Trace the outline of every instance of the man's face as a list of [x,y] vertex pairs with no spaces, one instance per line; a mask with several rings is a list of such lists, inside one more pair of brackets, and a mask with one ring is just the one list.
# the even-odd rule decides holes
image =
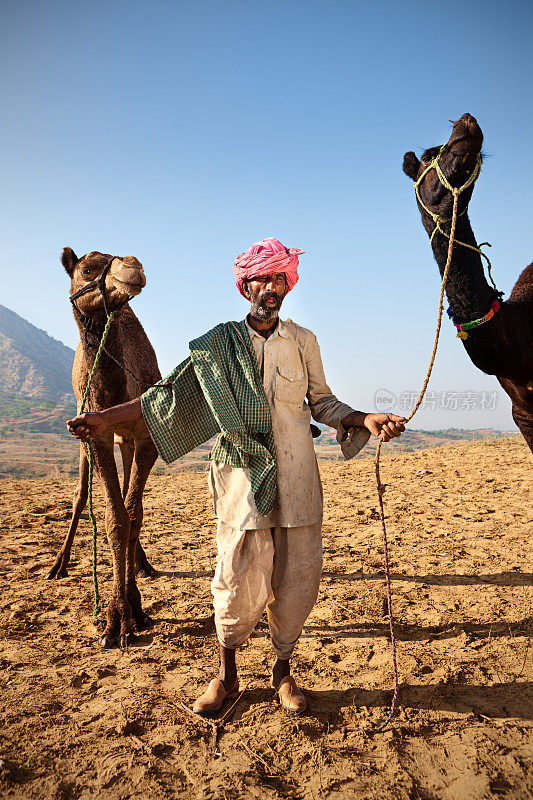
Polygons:
[[244,284],[245,293],[251,302],[251,317],[262,322],[274,322],[277,318],[285,295],[287,290],[286,278],[284,273],[271,273],[271,274],[256,277],[249,280]]

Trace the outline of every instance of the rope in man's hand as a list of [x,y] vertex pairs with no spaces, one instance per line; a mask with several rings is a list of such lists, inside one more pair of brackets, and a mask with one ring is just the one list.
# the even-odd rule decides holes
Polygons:
[[[387,597],[387,606],[390,634],[393,666],[394,688],[389,714],[379,725],[363,726],[352,728],[343,727],[344,736],[347,732],[368,732],[375,733],[381,731],[389,724],[395,713],[399,689],[395,632],[392,608],[392,595],[391,590],[388,545],[383,500],[385,485],[381,483],[380,472],[380,455],[384,437],[381,433],[378,438],[374,463],[384,550],[384,560]],[[403,422],[406,424],[411,421],[419,409],[423,401],[429,382],[436,356],[441,328],[446,284],[450,267],[455,236],[459,195],[480,175],[477,167],[469,179],[461,188],[452,188],[446,180],[447,187],[453,192],[453,206],[446,264],[443,274],[439,298],[437,324],[433,348],[424,382],[415,406]],[[430,166],[437,166],[440,153]],[[418,186],[420,179],[415,183],[416,194],[419,198]],[[444,184],[441,176],[442,172],[439,167],[437,173]],[[421,178],[427,174],[426,169]]]

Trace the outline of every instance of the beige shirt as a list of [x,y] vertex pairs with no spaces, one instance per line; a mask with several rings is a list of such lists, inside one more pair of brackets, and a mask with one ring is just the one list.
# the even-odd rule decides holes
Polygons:
[[355,456],[369,439],[369,432],[364,428],[345,429],[340,421],[354,410],[339,401],[326,383],[319,347],[314,333],[288,320],[280,322],[273,334],[266,340],[247,325],[258,361],[271,414],[277,461],[277,496],[273,510],[267,517],[258,513],[253,497],[248,470],[216,462],[211,463],[209,482],[217,518],[231,527],[242,530],[276,527],[295,527],[311,525],[321,521],[323,508],[321,483],[310,428],[311,416],[318,422],[337,429],[337,439],[346,458]]

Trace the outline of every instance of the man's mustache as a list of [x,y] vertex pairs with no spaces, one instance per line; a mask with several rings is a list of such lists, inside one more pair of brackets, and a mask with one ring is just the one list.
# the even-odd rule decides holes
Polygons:
[[274,292],[267,292],[263,294],[258,298],[259,303],[264,303],[270,300],[274,300],[278,303],[282,303],[283,297]]

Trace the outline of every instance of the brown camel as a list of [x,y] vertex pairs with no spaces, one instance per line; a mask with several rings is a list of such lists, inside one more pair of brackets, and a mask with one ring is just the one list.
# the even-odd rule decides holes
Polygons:
[[[146,282],[142,264],[134,257],[119,258],[93,251],[79,259],[70,247],[65,247],[62,256],[62,263],[71,279],[71,297],[78,295],[74,301],[74,315],[80,331],[80,342],[76,351],[73,369],[73,386],[79,408],[106,320],[105,303],[115,314],[102,355],[93,379],[86,410],[100,410],[135,399],[142,393],[143,387],[128,372],[128,368],[144,385],[156,383],[161,378],[155,353],[140,323],[128,304],[128,300],[140,293]],[[142,418],[134,422],[108,428],[103,434],[95,436],[92,443],[96,469],[105,493],[106,505],[106,531],[113,562],[113,591],[107,610],[107,625],[100,643],[107,648],[117,643],[123,646],[133,639],[133,624],[138,630],[147,627],[152,622],[142,609],[141,597],[135,581],[137,546],[139,566],[150,567],[138,542],[143,515],[142,497],[147,478],[157,458],[157,452]],[[74,500],[71,526],[51,574],[66,570],[73,536],[87,497],[88,458],[83,443],[80,452],[80,477]],[[120,486],[114,454],[114,439],[120,444],[124,466],[123,492]]]
[[[489,320],[469,331],[462,343],[474,365],[487,374],[495,375],[503,388],[511,398],[513,419],[533,452],[533,262],[522,272],[506,302],[500,302],[500,295],[486,280],[480,255],[477,251],[463,246],[459,242],[478,247],[468,217],[468,206],[474,188],[473,184],[459,196],[458,214],[453,252],[446,288],[452,320],[458,325],[481,319],[491,310],[495,312]],[[439,160],[440,167],[450,186],[460,188],[471,175],[481,154],[483,134],[475,118],[465,113],[458,121],[454,122],[450,139],[443,148]],[[436,231],[431,243],[434,255],[442,275],[447,260],[448,240],[445,234],[450,234],[453,199],[452,194],[441,182],[434,167],[426,173],[419,187],[422,204],[418,202],[424,228],[431,237],[436,226],[434,219],[423,206],[440,216],[443,233]],[[416,182],[441,150],[440,146],[425,150],[420,161],[412,151],[404,154],[403,171]]]

